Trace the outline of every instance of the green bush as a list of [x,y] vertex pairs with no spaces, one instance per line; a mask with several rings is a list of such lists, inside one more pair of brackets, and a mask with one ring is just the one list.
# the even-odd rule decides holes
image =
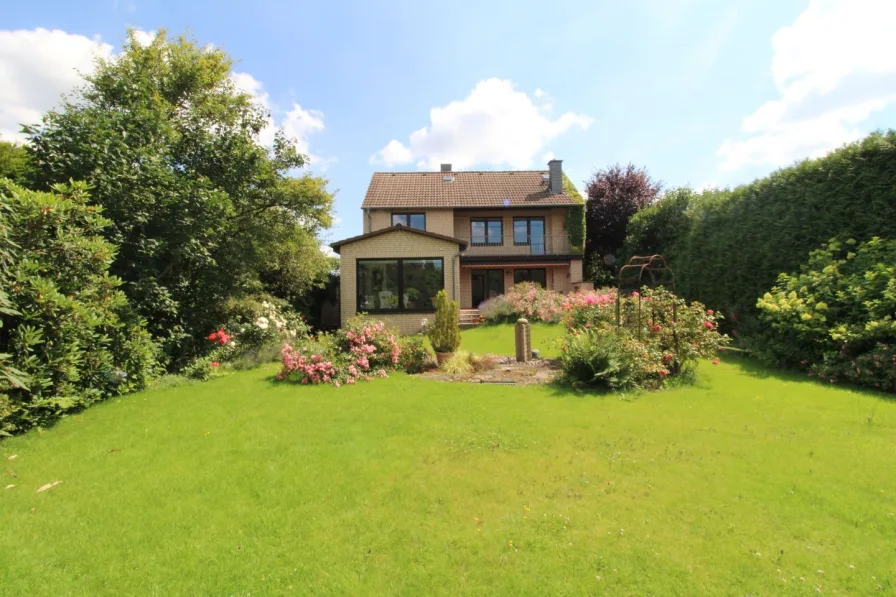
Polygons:
[[259,294],[238,298],[227,299],[222,308],[222,319],[224,323],[217,328],[224,329],[230,336],[229,344],[234,350],[233,359],[248,351],[253,351],[270,344],[282,344],[286,340],[292,341],[297,337],[308,336],[310,329],[303,316],[295,312],[286,301],[266,294]]
[[614,325],[602,325],[601,327],[572,331],[562,345],[562,363],[564,379],[570,383],[591,385],[623,390],[636,388],[644,385],[649,377],[659,376],[659,370],[654,371],[654,363],[646,355],[643,345],[631,336],[625,328],[618,328]]
[[477,355],[468,351],[458,351],[449,360],[442,364],[441,370],[449,374],[456,375],[472,373],[479,373],[493,369],[497,361],[497,357],[490,355]]
[[644,256],[661,254],[670,262],[675,262],[678,245],[690,229],[691,223],[687,212],[696,195],[690,188],[678,188],[665,193],[659,202],[637,212],[628,223],[626,240],[622,251],[624,262],[636,255]]
[[229,363],[232,368],[236,370],[243,370],[252,369],[268,363],[278,362],[281,359],[282,341],[275,341],[264,345],[247,350],[242,351],[235,357],[231,359]]
[[445,290],[440,290],[437,297],[435,321],[428,334],[431,345],[436,352],[449,353],[456,351],[460,343],[459,310],[458,303],[449,299]]
[[757,303],[764,326],[757,342],[757,351],[763,358],[776,364],[805,369],[812,375],[835,382],[846,380],[890,391],[896,391],[896,239],[874,238],[858,245],[853,239],[842,242],[833,239],[826,247],[811,254],[807,263],[798,274],[782,274],[773,290],[765,294]]
[[220,366],[220,361],[216,360],[215,354],[211,354],[196,358],[191,361],[181,370],[180,375],[189,379],[202,381],[206,381],[212,378]]
[[405,372],[415,374],[429,369],[434,366],[434,358],[430,351],[426,346],[421,336],[404,336],[399,338],[400,353],[399,362],[401,367]]
[[665,289],[648,289],[620,299],[620,323],[616,324],[616,302],[603,301],[580,307],[566,319],[570,329],[560,349],[565,380],[571,383],[597,385],[614,389],[647,388],[658,387],[682,373],[691,374],[697,359],[712,357],[728,343],[729,339],[718,331],[721,315],[697,302],[689,303]]
[[108,397],[143,389],[157,372],[157,350],[143,324],[127,303],[119,279],[108,274],[109,265],[115,254],[115,247],[100,235],[108,224],[99,207],[87,205],[86,185],[57,185],[51,193],[28,191],[6,181],[0,181],[0,199],[6,207],[0,214],[0,242],[6,263],[0,270],[0,286],[9,291],[4,325],[0,330],[0,353],[8,353],[7,364],[27,376],[27,387],[9,387],[8,374],[1,407],[4,414],[0,424],[1,433],[20,432],[37,425],[46,425],[64,414]]
[[660,252],[669,257],[677,279],[676,289],[681,295],[736,315],[742,324],[755,323],[756,300],[772,287],[781,272],[797,272],[811,252],[837,235],[863,242],[875,237],[896,238],[896,202],[892,198],[896,184],[896,130],[873,134],[858,142],[847,145],[822,158],[804,161],[732,190],[713,190],[691,196],[685,211],[686,221],[680,216],[681,194],[669,194],[657,204],[642,211],[626,242],[628,253]]

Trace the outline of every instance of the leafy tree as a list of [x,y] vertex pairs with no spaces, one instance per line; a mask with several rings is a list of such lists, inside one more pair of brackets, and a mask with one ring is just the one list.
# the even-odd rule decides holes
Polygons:
[[39,125],[27,127],[35,169],[34,182],[42,188],[71,179],[89,182],[92,200],[103,207],[112,224],[106,231],[107,238],[120,247],[111,271],[125,281],[124,289],[176,365],[191,355],[218,317],[219,308],[228,297],[266,289],[263,279],[276,278],[273,290],[282,296],[300,295],[328,273],[328,264],[315,237],[319,230],[330,225],[333,195],[326,190],[326,181],[308,174],[293,175],[308,159],[297,151],[295,142],[279,132],[270,151],[259,142],[259,134],[268,121],[264,110],[236,88],[230,77],[232,61],[224,52],[183,37],[169,38],[163,30],[147,45],[140,45],[132,30],[120,56],[99,60],[94,74],[59,109],[47,113]]
[[654,201],[661,189],[661,183],[653,181],[645,168],[638,168],[631,164],[624,166],[618,164],[608,168],[596,171],[586,183],[586,206],[585,211],[586,231],[585,261],[588,274],[597,284],[611,284],[616,270],[615,262],[624,244],[628,223],[634,214]]
[[674,261],[679,240],[688,234],[691,225],[688,210],[692,203],[696,202],[697,195],[688,187],[669,190],[655,203],[637,212],[630,220],[627,227],[627,233],[622,253],[625,260],[635,255],[645,255],[662,254],[667,260]]
[[27,149],[23,146],[5,141],[0,141],[0,178],[8,178],[17,183],[21,183],[25,181],[30,171],[30,160]]

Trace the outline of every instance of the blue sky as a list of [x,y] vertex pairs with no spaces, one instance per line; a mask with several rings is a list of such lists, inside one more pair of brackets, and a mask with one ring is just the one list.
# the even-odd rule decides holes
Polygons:
[[73,68],[88,69],[90,52],[117,52],[129,25],[148,32],[163,27],[221,47],[236,58],[236,80],[272,110],[274,127],[283,125],[312,157],[312,170],[327,177],[335,191],[338,221],[325,240],[358,234],[362,228],[359,207],[372,171],[424,169],[443,161],[478,169],[543,168],[549,156],[557,157],[578,187],[594,170],[620,161],[644,166],[667,186],[739,185],[803,157],[813,156],[896,121],[896,3],[891,0],[760,0],[756,1],[666,0],[544,2],[295,2],[268,0],[241,3],[128,0],[104,0],[92,2],[19,2],[5,7],[0,26],[0,137],[15,138],[16,124],[46,110],[76,79]]

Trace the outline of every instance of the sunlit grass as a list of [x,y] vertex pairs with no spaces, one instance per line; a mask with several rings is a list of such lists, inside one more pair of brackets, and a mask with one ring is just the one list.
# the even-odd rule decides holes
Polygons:
[[[463,330],[461,348],[465,350],[479,354],[491,353],[501,355],[515,355],[515,343],[514,326],[510,324],[501,325],[484,325]],[[540,323],[530,324],[532,348],[539,350],[541,356],[552,358],[561,356],[557,340],[562,338],[565,328],[560,325]]]
[[[435,382],[401,375],[352,387],[311,387],[271,383],[274,367],[239,373],[209,382],[151,391],[98,405],[49,429],[0,443],[3,479],[0,497],[0,595],[578,595],[817,594],[864,595],[896,593],[896,403],[875,396],[768,373],[744,361],[701,366],[697,386],[631,397],[577,395],[546,387],[499,387]],[[56,480],[62,483],[40,494],[35,490]]]

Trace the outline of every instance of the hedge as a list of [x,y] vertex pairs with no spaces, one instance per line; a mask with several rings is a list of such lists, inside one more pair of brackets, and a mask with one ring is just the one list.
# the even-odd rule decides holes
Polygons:
[[876,237],[896,238],[896,131],[875,132],[862,140],[842,147],[821,158],[804,161],[732,190],[670,193],[655,205],[641,211],[635,218],[626,242],[626,253],[660,252],[668,257],[675,272],[678,292],[691,300],[697,300],[747,321],[755,317],[757,299],[773,287],[779,274],[797,271],[813,251],[833,237],[842,235],[860,242]]

